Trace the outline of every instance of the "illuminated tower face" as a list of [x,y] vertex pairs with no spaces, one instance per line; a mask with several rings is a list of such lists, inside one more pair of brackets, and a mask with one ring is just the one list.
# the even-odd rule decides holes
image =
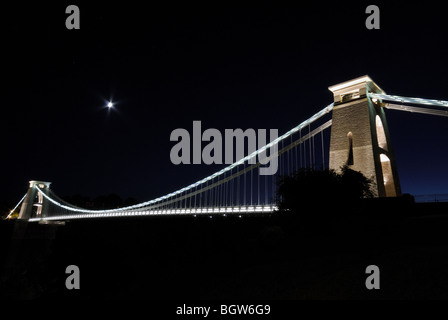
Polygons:
[[27,219],[35,217],[39,218],[47,216],[48,207],[46,202],[44,202],[44,196],[35,188],[36,184],[46,195],[50,187],[51,182],[33,181],[35,180],[29,182],[29,188],[26,196],[22,204],[21,210],[18,219],[29,220]]
[[392,197],[401,195],[401,191],[396,168],[395,159],[391,145],[387,124],[384,111],[379,102],[370,98],[368,93],[386,93],[367,76],[359,78],[329,87],[334,95],[334,107],[332,117],[329,168],[338,171],[345,165],[354,170],[359,171],[373,181],[373,193],[379,197]]

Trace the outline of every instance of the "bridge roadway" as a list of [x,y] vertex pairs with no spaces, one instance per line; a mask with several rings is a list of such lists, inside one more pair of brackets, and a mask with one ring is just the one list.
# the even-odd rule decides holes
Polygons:
[[137,217],[141,216],[164,215],[210,215],[210,216],[217,215],[239,215],[241,218],[241,214],[272,213],[276,211],[277,207],[274,205],[253,205],[252,206],[214,207],[173,209],[161,210],[145,210],[123,211],[107,213],[97,213],[79,214],[61,215],[45,217],[42,218],[38,217],[28,219],[30,222],[51,221],[58,221],[78,219],[93,219],[119,217]]

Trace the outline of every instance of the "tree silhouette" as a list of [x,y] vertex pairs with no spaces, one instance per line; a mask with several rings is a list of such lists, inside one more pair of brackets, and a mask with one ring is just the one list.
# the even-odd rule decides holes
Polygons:
[[95,204],[96,207],[102,209],[112,209],[119,208],[123,206],[123,201],[119,195],[115,194],[108,194],[110,195],[96,197],[94,200]]
[[372,181],[367,178],[360,172],[352,170],[347,166],[343,166],[339,172],[332,170],[324,170],[302,169],[288,176],[283,176],[279,177],[276,203],[280,211],[289,211],[302,214],[304,217],[306,212],[314,212],[316,216],[334,215],[338,211],[346,212],[352,208],[360,199],[374,197],[371,188]]

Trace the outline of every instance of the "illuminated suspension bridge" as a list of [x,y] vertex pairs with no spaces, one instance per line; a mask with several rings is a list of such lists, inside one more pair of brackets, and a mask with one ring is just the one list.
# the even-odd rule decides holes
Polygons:
[[[91,210],[75,206],[58,197],[50,188],[50,183],[30,180],[30,188],[12,211],[9,216],[20,208],[19,219],[44,222],[54,220],[65,220],[95,218],[170,215],[237,215],[241,217],[248,214],[271,213],[276,211],[275,199],[278,176],[291,174],[300,169],[337,169],[346,164],[361,172],[374,181],[376,196],[400,196],[400,188],[383,109],[388,109],[443,116],[448,116],[448,101],[403,97],[385,94],[367,75],[329,88],[334,93],[334,101],[311,117],[269,143],[230,165],[196,182],[170,193],[151,200],[130,206],[107,210]],[[277,173],[270,175],[260,175],[258,169],[275,157],[278,164]],[[325,131],[332,126],[331,135]],[[360,139],[365,135],[369,135],[369,139]],[[330,139],[330,147],[326,147]]]

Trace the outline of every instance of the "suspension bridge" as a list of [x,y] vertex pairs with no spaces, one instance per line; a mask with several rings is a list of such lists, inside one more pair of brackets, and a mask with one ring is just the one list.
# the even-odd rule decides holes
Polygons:
[[[373,182],[373,194],[378,197],[395,197],[401,194],[400,184],[385,114],[386,109],[448,117],[448,101],[387,95],[368,75],[329,87],[333,94],[335,100],[320,111],[282,135],[255,151],[218,171],[204,178],[170,193],[151,200],[130,206],[105,210],[91,210],[79,207],[66,202],[52,191],[49,182],[37,181],[30,181],[28,191],[10,213],[8,217],[18,210],[19,214],[18,218],[32,222],[60,221],[77,219],[171,215],[236,215],[240,216],[250,214],[276,212],[275,198],[278,176],[288,175],[300,169],[330,168],[338,171],[344,164],[362,173]],[[260,175],[257,170],[273,157],[277,157],[278,169],[276,173],[271,175]],[[257,159],[264,158],[263,163],[253,161]],[[330,147],[325,147],[328,139]]]

